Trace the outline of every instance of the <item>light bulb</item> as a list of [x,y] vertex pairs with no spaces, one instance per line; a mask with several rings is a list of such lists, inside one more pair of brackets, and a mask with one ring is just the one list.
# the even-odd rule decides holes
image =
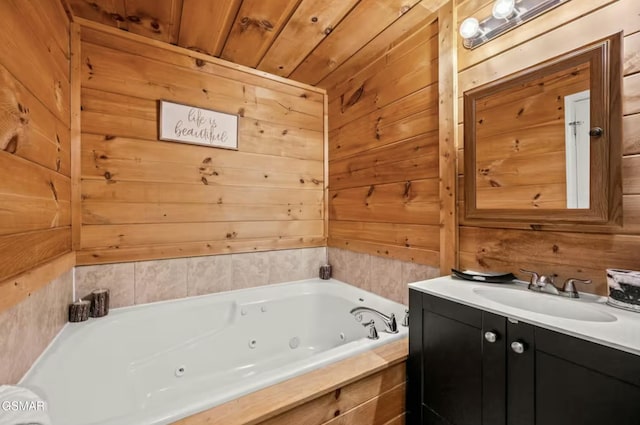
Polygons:
[[478,34],[480,27],[479,21],[476,18],[470,17],[464,20],[460,26],[459,32],[462,37],[466,39],[471,38]]
[[515,0],[496,0],[493,7],[492,12],[493,16],[497,19],[505,19],[509,17],[513,12],[515,8]]

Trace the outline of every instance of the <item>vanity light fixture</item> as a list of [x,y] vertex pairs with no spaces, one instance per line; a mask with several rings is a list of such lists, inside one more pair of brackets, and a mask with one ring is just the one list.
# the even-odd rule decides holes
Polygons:
[[492,12],[493,17],[497,19],[506,19],[510,17],[513,13],[515,9],[515,0],[496,0],[493,7]]
[[495,0],[492,10],[492,15],[480,21],[474,17],[469,17],[463,20],[460,26],[459,30],[463,40],[463,46],[469,49],[473,49],[530,20],[570,0]]

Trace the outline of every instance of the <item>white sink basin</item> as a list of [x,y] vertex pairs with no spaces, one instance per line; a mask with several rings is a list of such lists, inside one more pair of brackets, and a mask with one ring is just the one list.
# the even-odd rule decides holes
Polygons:
[[507,306],[545,315],[583,321],[598,322],[613,322],[617,320],[615,316],[592,308],[579,301],[575,300],[562,298],[554,295],[541,294],[528,291],[498,288],[474,288],[472,292],[488,300]]

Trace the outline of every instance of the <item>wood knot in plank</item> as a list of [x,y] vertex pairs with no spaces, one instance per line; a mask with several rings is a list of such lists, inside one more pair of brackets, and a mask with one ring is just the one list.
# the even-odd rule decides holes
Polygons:
[[489,183],[491,186],[492,187],[501,187],[501,184],[498,182],[492,179],[491,180],[490,178]]
[[333,27],[331,26],[329,26],[324,29],[324,33],[325,35],[329,35],[333,30]]
[[50,179],[49,184],[49,185],[53,195],[55,201],[58,201],[58,196],[57,191],[53,182]]
[[343,112],[357,103],[360,99],[364,93],[364,84],[357,88],[356,90],[342,106],[342,112]]
[[553,253],[557,253],[559,252],[559,248],[555,243],[552,247],[552,251]]
[[118,22],[124,22],[125,20],[123,16],[117,13],[110,13],[109,15],[112,20]]
[[245,109],[243,108],[239,108],[238,110],[238,114],[240,117],[244,117],[245,115]]
[[109,171],[105,171],[104,176],[105,179],[107,180],[111,180],[112,178],[112,176],[110,172]]
[[208,185],[209,184],[207,179],[205,179],[207,178],[203,176],[202,175],[201,180],[204,185]]
[[108,135],[110,134],[106,135],[105,135],[104,139],[107,141],[110,141],[115,139],[117,137],[113,135]]
[[11,154],[15,154],[17,150],[19,137],[17,136],[19,135],[13,135],[9,140],[5,146],[3,150]]
[[197,58],[196,57],[195,62],[196,66],[199,67],[203,67],[207,64],[206,63],[203,59]]
[[235,239],[237,237],[237,233],[235,232],[229,232],[231,233],[227,233],[226,236],[227,239]]
[[411,189],[411,185],[412,185],[411,181],[407,181],[405,184],[404,192],[403,194],[403,198],[408,198],[410,194]]
[[141,22],[141,18],[137,16],[133,15],[129,15],[128,17],[127,15],[127,19],[131,22],[139,24]]

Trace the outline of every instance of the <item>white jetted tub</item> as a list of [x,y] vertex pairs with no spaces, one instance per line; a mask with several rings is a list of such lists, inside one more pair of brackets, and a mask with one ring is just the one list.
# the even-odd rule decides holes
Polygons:
[[[112,310],[108,316],[77,324],[68,324],[19,384],[34,391],[46,400],[52,421],[57,425],[152,425],[167,424],[265,387],[406,336],[408,328],[401,326],[405,306],[335,280],[312,279],[301,281]],[[387,333],[382,319],[365,312],[360,323],[350,311],[356,306],[368,306],[388,315],[394,313],[398,321],[398,334]],[[362,324],[374,318],[379,335],[377,341],[367,338],[369,331]]]

